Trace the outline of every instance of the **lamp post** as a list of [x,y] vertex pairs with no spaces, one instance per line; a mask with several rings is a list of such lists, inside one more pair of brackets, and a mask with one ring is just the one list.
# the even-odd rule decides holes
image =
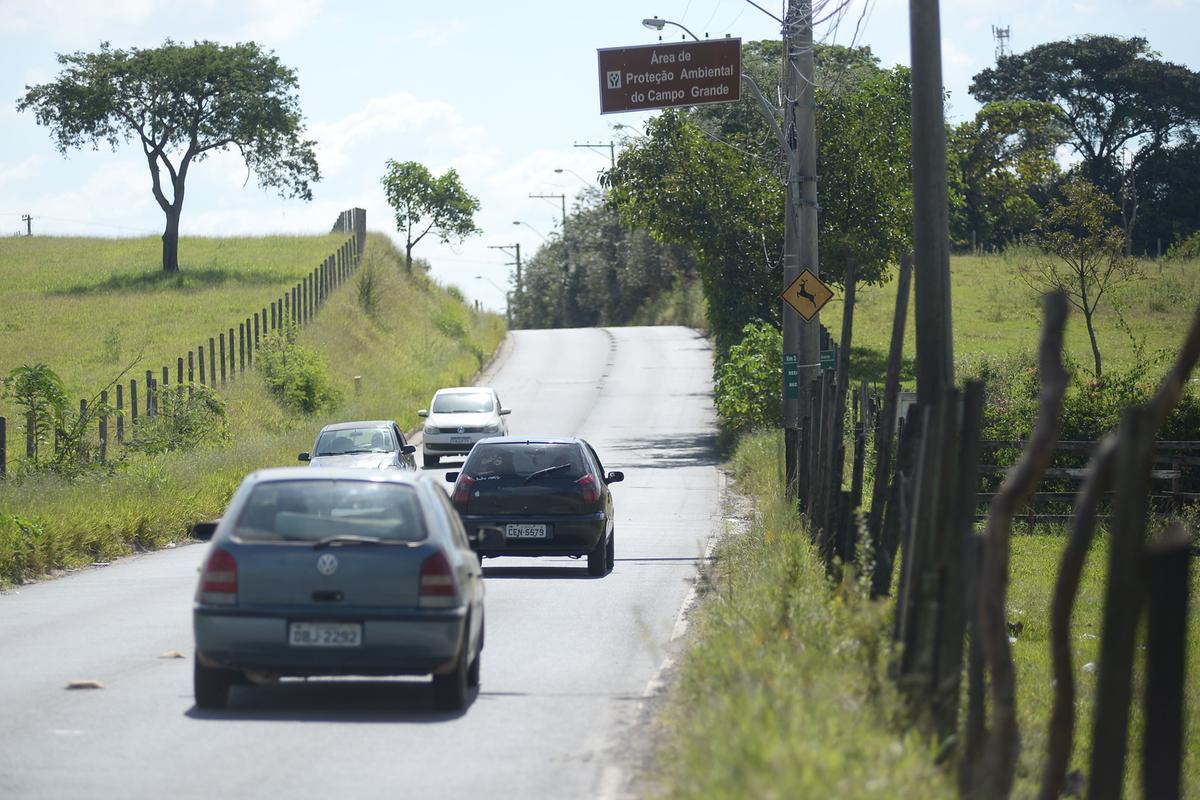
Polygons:
[[569,173],[578,179],[588,187],[594,187],[595,183],[584,178],[569,168],[555,168],[553,171],[557,174]]
[[536,234],[544,241],[546,241],[546,236],[537,229],[528,223],[521,220],[515,220],[511,223],[515,226],[519,225],[523,225],[531,230]]

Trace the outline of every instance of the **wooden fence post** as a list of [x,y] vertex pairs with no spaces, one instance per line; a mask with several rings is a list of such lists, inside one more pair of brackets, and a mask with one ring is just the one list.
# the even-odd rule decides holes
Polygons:
[[76,444],[76,453],[81,458],[84,456],[86,444],[86,426],[84,423],[87,418],[88,408],[87,400],[81,398],[79,406],[79,438]]
[[130,401],[131,423],[131,427],[138,425],[138,420],[139,406],[137,390],[137,383],[135,379],[130,379]]
[[236,371],[236,353],[234,337],[234,328],[230,327],[228,330],[228,342],[229,348],[228,359],[229,381],[234,382]]
[[187,381],[190,385],[195,383],[195,368],[194,351],[189,350],[187,356]]
[[116,386],[116,438],[119,445],[124,444],[124,408],[123,385],[119,383]]
[[270,303],[270,326],[269,330],[272,331],[276,330],[277,325],[276,320],[276,301],[272,300]]
[[[254,316],[254,349],[257,350],[260,346],[260,316],[257,312]],[[261,309],[261,321],[262,331],[264,335],[266,334],[267,312],[265,307]]]
[[1163,538],[1149,547],[1146,559],[1146,583],[1148,590],[1147,656],[1145,681],[1142,780],[1145,798],[1178,798],[1182,796],[1181,773],[1183,755],[1187,626],[1189,602],[1190,541],[1181,524],[1175,523]]
[[220,374],[220,380],[221,386],[225,385],[227,380],[226,371],[227,364],[226,359],[226,350],[225,333],[218,334],[219,340]]
[[217,384],[217,365],[215,343],[215,337],[209,337],[208,349],[209,359],[209,385],[215,388]]
[[0,416],[0,480],[5,479],[7,472],[7,422],[5,417]]
[[102,463],[107,460],[108,438],[108,417],[107,413],[108,401],[108,392],[105,390],[100,393],[100,400],[101,406],[99,412],[99,458]]
[[145,370],[145,387],[146,391],[145,404],[145,414],[148,420],[153,416],[153,397],[154,393],[153,378],[153,370]]
[[1143,406],[1133,406],[1124,411],[1118,436],[1116,492],[1110,524],[1109,566],[1098,667],[1099,676],[1095,698],[1093,737],[1087,800],[1117,800],[1122,794],[1126,760],[1129,716],[1137,629],[1145,597],[1145,588],[1142,557],[1154,446],[1155,425],[1150,410]]
[[203,344],[198,349],[198,368],[199,382],[201,386],[206,386],[205,350]]
[[184,380],[184,360],[182,356],[177,357],[177,361],[176,382],[177,386],[182,387]]
[[246,342],[245,335],[246,327],[244,323],[239,323],[238,328],[238,372],[244,372],[246,367]]

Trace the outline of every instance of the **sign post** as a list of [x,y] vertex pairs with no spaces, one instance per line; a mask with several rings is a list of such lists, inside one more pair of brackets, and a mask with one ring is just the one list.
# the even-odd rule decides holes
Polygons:
[[643,46],[597,49],[601,114],[735,101],[740,99],[741,75],[741,38],[725,38],[692,42],[662,43]]
[[799,399],[799,353],[783,353],[783,366],[784,388],[783,394],[785,399]]

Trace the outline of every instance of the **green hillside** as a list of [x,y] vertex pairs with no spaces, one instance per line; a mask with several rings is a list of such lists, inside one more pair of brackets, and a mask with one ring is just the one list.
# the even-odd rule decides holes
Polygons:
[[[444,289],[422,275],[405,278],[401,256],[384,235],[369,235],[359,273],[334,293],[315,321],[298,332],[297,343],[319,353],[323,374],[343,398],[333,411],[308,416],[286,408],[268,393],[259,370],[216,390],[226,409],[227,435],[210,437],[197,448],[151,455],[114,448],[109,463],[71,479],[49,474],[23,475],[13,459],[23,436],[23,426],[9,413],[10,480],[0,485],[0,584],[180,540],[194,520],[217,516],[244,473],[263,466],[296,464],[296,453],[308,449],[319,426],[338,419],[393,418],[406,429],[417,425],[416,411],[438,386],[468,381],[504,337],[502,318],[472,311],[456,291]],[[24,275],[0,286],[0,304],[13,310],[0,324],[8,325],[0,352],[0,374],[23,363],[46,362],[64,378],[72,397],[94,391],[145,348],[134,374],[172,362],[188,342],[204,340],[277,297],[346,240],[341,236],[185,241],[182,281],[162,280],[154,271],[153,239],[131,241],[39,239],[0,243],[0,275]],[[113,358],[113,340],[106,330],[119,330],[119,358]],[[47,274],[37,278],[27,275],[36,263]],[[362,392],[356,392],[355,376],[361,377]]]

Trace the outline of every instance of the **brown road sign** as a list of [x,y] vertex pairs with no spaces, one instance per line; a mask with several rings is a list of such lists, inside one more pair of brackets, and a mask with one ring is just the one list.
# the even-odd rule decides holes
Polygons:
[[806,320],[811,320],[817,313],[833,296],[833,291],[818,277],[808,269],[804,269],[797,277],[784,291],[781,296],[792,308]]
[[601,114],[734,101],[740,99],[741,51],[741,38],[725,38],[692,42],[662,43],[654,45],[598,49]]

